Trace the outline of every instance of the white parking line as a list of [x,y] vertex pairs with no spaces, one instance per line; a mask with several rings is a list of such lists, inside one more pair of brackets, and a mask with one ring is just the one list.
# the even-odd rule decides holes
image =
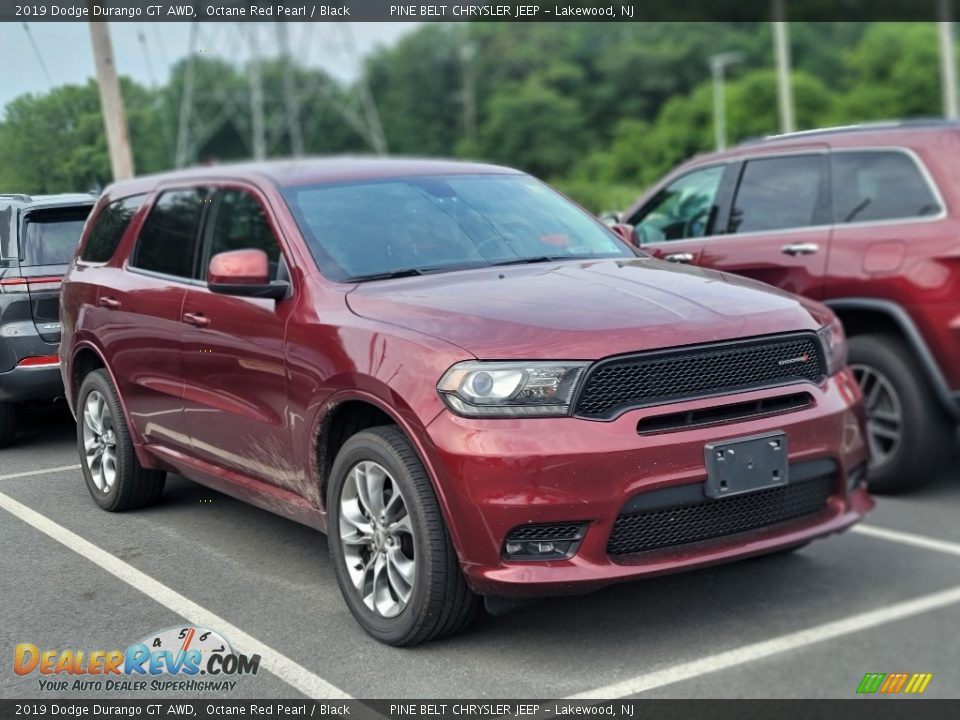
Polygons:
[[921,535],[888,529],[870,525],[861,525],[853,526],[852,531],[859,534],[919,548],[957,556],[960,556],[960,543],[941,540]]
[[571,700],[598,700],[622,698],[759,660],[807,646],[844,636],[960,603],[960,585],[948,589],[820,625],[658,670],[571,696]]
[[78,464],[70,465],[37,470],[27,471],[9,474],[0,475],[0,481],[8,480],[25,477],[41,475],[62,471],[77,470],[82,466]]
[[262,667],[289,685],[312,699],[350,699],[349,695],[289,658],[258,640],[227,621],[139,570],[3,493],[0,493],[0,507],[26,523],[67,547],[170,610],[196,625],[217,630],[226,636],[234,648],[246,654],[260,654]]

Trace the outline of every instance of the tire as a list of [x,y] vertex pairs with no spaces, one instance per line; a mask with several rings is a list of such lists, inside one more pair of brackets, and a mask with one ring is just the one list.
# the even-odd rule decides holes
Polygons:
[[17,407],[12,403],[0,403],[0,447],[5,447],[11,445],[14,441],[16,435],[17,425]]
[[[77,413],[77,440],[82,470],[89,492],[99,507],[110,512],[124,511],[151,505],[159,500],[165,483],[165,472],[143,468],[137,459],[123,410],[116,391],[105,370],[95,370],[85,377],[78,392]],[[89,443],[100,451],[88,456],[84,443]]]
[[898,337],[886,334],[864,334],[849,339],[849,364],[864,393],[868,424],[867,433],[871,456],[868,474],[869,490],[878,493],[898,493],[919,487],[943,470],[952,458],[956,425],[948,416],[924,379],[921,369],[908,349]]
[[[474,620],[481,601],[466,585],[429,478],[408,440],[397,427],[388,426],[369,429],[352,436],[339,451],[333,466],[327,492],[329,550],[339,587],[353,616],[369,635],[392,646],[410,646],[457,633]],[[358,487],[378,487],[382,503],[359,495]],[[369,520],[382,507],[388,508],[376,533]],[[377,595],[366,590],[375,586],[382,591]],[[369,530],[359,531],[356,522]],[[379,547],[381,560],[376,559]]]

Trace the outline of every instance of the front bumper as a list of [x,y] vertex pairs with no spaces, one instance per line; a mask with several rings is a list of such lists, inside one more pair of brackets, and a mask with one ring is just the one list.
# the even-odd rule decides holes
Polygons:
[[[427,458],[436,476],[452,537],[468,582],[476,592],[507,596],[546,595],[588,591],[619,581],[704,566],[757,555],[800,544],[848,528],[873,507],[863,481],[850,483],[850,471],[864,466],[867,458],[860,391],[848,370],[819,386],[804,384],[628,412],[608,423],[570,418],[472,420],[444,412],[428,426]],[[746,532],[629,555],[610,556],[607,546],[614,524],[627,503],[650,491],[701,485],[705,482],[704,447],[706,443],[754,435],[773,430],[787,432],[790,467],[822,461],[834,469],[828,498],[820,511]],[[636,423],[646,417],[794,393],[808,392],[812,403],[803,409],[777,415],[656,434],[639,435]],[[502,556],[505,538],[511,530],[530,523],[586,522],[586,532],[576,554],[568,559],[547,561],[507,561]]]

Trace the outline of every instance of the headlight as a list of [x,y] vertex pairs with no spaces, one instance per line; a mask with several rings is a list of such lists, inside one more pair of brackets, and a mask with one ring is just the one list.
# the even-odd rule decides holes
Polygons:
[[579,381],[589,363],[583,362],[491,362],[469,361],[456,364],[448,370],[438,384],[438,391],[449,408],[456,413],[468,417],[564,416],[569,414],[571,403]]
[[847,346],[844,332],[841,322],[834,315],[829,323],[819,329],[817,333],[823,345],[827,364],[827,376],[832,376],[843,369],[847,363]]

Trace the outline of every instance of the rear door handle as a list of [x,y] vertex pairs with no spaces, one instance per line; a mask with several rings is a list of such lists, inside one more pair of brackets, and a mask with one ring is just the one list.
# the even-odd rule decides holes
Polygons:
[[110,297],[101,297],[98,301],[98,306],[108,309],[118,309],[121,304],[117,299]]
[[797,243],[793,244],[789,244],[782,247],[782,253],[793,256],[816,254],[819,250],[819,245],[815,243]]
[[664,259],[669,262],[680,263],[689,263],[693,261],[694,257],[693,253],[682,252],[684,253],[675,253],[666,255]]
[[206,327],[210,324],[210,320],[200,313],[186,313],[183,317],[183,322],[190,324],[196,327]]

